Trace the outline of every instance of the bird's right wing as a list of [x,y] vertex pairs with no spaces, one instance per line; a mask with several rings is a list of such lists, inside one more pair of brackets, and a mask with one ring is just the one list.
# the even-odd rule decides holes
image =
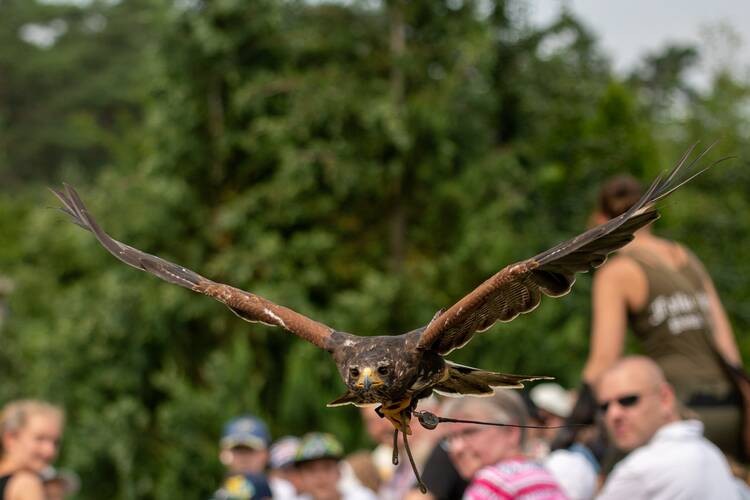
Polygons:
[[306,340],[323,349],[330,350],[330,340],[333,329],[285,307],[276,304],[252,293],[224,284],[212,281],[188,269],[115,240],[102,230],[88,211],[75,189],[66,184],[61,190],[51,189],[62,204],[61,210],[69,216],[74,223],[92,232],[103,247],[121,261],[131,266],[154,275],[166,281],[214,298],[223,303],[244,320],[280,327]]
[[575,282],[576,274],[588,271],[603,264],[610,253],[622,247],[632,240],[634,233],[659,217],[655,204],[721,160],[691,172],[691,167],[705,155],[710,147],[703,151],[691,162],[687,162],[694,145],[684,155],[668,175],[657,178],[638,202],[626,212],[569,240],[563,242],[531,258],[505,267],[433,319],[423,331],[418,346],[421,350],[432,350],[443,355],[466,344],[476,332],[487,330],[496,322],[509,322],[520,314],[530,312],[539,304],[542,295],[557,297],[567,294]]

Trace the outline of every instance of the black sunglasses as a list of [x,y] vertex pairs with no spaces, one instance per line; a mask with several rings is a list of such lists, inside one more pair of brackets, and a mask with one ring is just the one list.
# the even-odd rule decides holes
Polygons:
[[601,402],[599,403],[598,407],[601,413],[606,413],[611,403],[616,401],[620,406],[625,407],[631,407],[635,405],[639,402],[641,396],[638,394],[632,394],[634,395],[629,395],[607,401]]

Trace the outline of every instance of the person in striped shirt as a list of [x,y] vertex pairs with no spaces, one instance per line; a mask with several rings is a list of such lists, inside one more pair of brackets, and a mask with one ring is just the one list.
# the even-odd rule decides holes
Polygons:
[[[461,475],[471,480],[464,494],[464,500],[492,500],[496,499],[543,500],[561,500],[567,498],[553,476],[540,464],[524,456],[525,429],[514,427],[500,427],[461,423],[450,423],[447,427],[443,442]],[[509,390],[498,390],[492,397],[455,399],[448,402],[444,410],[445,415],[454,418],[469,420],[526,425],[526,409],[519,395]]]

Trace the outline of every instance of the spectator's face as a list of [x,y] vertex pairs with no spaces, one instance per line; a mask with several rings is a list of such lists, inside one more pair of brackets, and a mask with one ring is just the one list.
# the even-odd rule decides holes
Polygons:
[[304,486],[299,469],[295,465],[291,464],[280,468],[271,469],[269,473],[269,477],[274,478],[280,478],[290,483],[298,493],[303,492]]
[[506,427],[496,427],[467,424],[455,424],[444,438],[455,465],[462,477],[470,479],[480,468],[491,465],[516,455],[520,452],[519,447],[520,434],[517,429]]
[[15,432],[7,433],[3,438],[3,445],[6,453],[17,465],[35,472],[40,472],[54,461],[58,453],[62,430],[62,421],[57,415],[51,414],[40,413],[29,415],[25,426]]
[[334,459],[326,458],[322,458],[298,464],[298,468],[302,481],[304,492],[308,494],[315,500],[335,500],[339,498],[338,483],[340,479],[340,473],[338,461]]
[[659,384],[649,379],[646,373],[640,372],[633,366],[627,366],[605,374],[597,387],[597,398],[601,406],[606,405],[606,411],[601,408],[605,424],[617,447],[625,451],[630,451],[647,443],[660,427],[666,424],[674,401],[672,392],[666,384]]
[[222,462],[226,465],[228,472],[232,474],[247,474],[245,473],[259,474],[263,472],[266,466],[268,455],[267,450],[259,450],[244,446],[236,446],[229,449],[222,451],[221,458]]
[[301,492],[305,489],[304,481],[302,477],[301,473],[296,466],[284,467],[283,478],[290,482],[297,492]]

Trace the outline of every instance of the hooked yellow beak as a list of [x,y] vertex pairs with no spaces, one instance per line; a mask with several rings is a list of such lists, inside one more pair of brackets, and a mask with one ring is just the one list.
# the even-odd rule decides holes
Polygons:
[[383,383],[376,373],[373,372],[371,368],[365,368],[362,372],[355,386],[363,388],[366,391],[370,390],[371,387],[376,386],[382,385]]

